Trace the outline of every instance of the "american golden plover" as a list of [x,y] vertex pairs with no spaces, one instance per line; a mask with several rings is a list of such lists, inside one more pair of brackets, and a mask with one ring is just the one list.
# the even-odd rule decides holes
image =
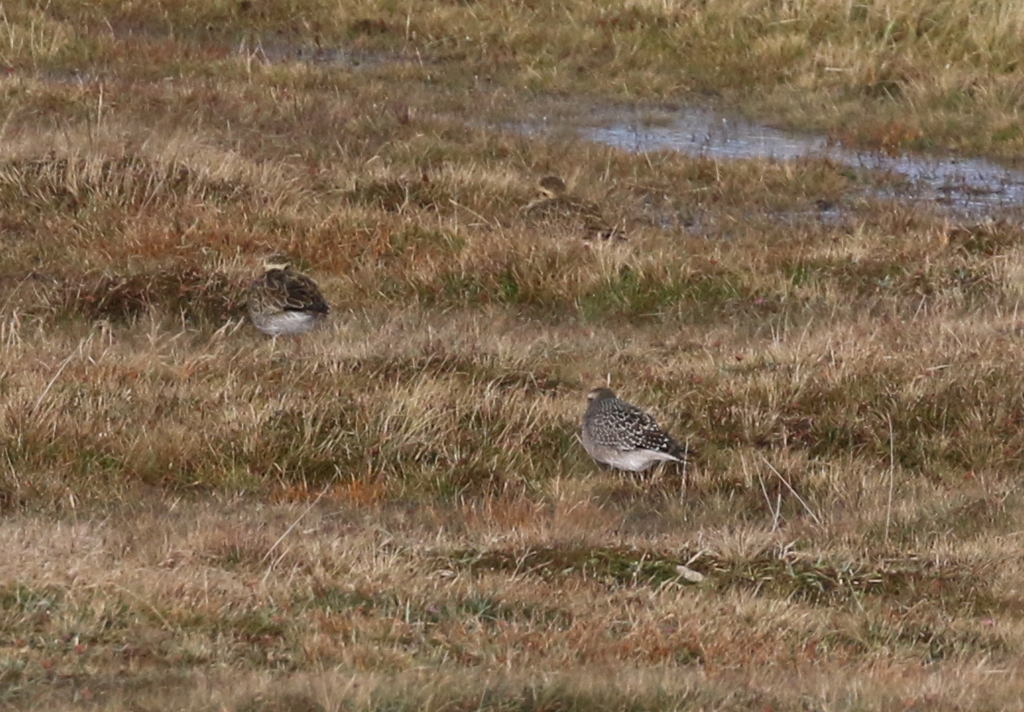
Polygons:
[[568,195],[568,189],[566,184],[563,179],[558,176],[553,175],[549,175],[542,178],[538,181],[538,189],[543,198],[552,199]]
[[324,319],[329,312],[329,307],[314,281],[307,276],[291,270],[289,257],[278,254],[264,260],[264,274],[253,282],[248,291],[248,306],[251,319],[258,330],[271,336],[296,336],[308,332]]
[[597,204],[571,195],[564,180],[557,176],[550,175],[541,178],[538,184],[539,197],[530,202],[525,208],[526,214],[531,217],[546,219],[560,219],[575,222],[581,225],[584,231],[584,239],[625,240],[625,235],[622,230],[609,225],[603,216],[601,209]]
[[660,461],[685,462],[687,453],[675,440],[659,427],[652,417],[638,408],[620,399],[608,388],[596,388],[588,393],[588,404],[581,423],[581,441],[588,454],[599,463],[618,469],[636,472],[642,471]]

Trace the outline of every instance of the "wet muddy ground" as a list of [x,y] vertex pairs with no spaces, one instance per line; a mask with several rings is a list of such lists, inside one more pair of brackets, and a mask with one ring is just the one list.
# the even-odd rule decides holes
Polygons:
[[[933,202],[952,216],[977,219],[996,212],[1002,213],[1024,204],[1024,171],[1012,169],[984,159],[859,150],[844,147],[824,136],[790,132],[720,113],[710,108],[686,106],[622,107],[594,106],[571,116],[560,112],[527,121],[528,130],[544,134],[564,134],[567,130],[579,139],[593,141],[632,152],[678,151],[689,155],[721,160],[764,159],[782,161],[825,159],[874,175],[872,194],[875,198]],[[836,205],[822,205],[822,213],[836,212]]]
[[[712,107],[676,105],[608,105],[565,102],[539,97],[520,116],[502,127],[515,130],[595,142],[634,153],[677,151],[688,155],[720,160],[765,159],[779,161],[826,159],[872,176],[869,197],[934,203],[954,218],[979,219],[997,213],[1002,216],[1024,204],[1024,172],[983,159],[849,148],[825,136],[788,131],[725,114]],[[354,50],[337,45],[299,43],[276,36],[247,38],[238,44],[220,44],[222,53],[240,55],[250,62],[266,65],[301,64],[322,69],[368,70],[385,65],[416,60],[409,57]],[[80,85],[103,81],[101,74],[73,70],[35,74],[39,80]],[[842,206],[829,203],[819,205],[818,218],[838,219]],[[361,32],[373,34],[375,27],[360,28]]]

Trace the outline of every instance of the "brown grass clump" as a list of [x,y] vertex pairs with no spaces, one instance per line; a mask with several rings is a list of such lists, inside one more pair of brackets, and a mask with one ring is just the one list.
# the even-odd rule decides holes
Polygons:
[[[14,709],[329,711],[337,710],[1008,709],[1020,704],[1016,662],[1023,646],[1019,478],[1024,461],[1020,302],[1024,287],[1021,211],[1010,205],[980,216],[913,198],[914,182],[813,156],[789,162],[623,152],[532,127],[580,117],[598,98],[688,100],[696,94],[888,152],[943,146],[1002,156],[1021,148],[1015,123],[1022,17],[1010,4],[675,2],[464,3],[182,2],[13,3],[0,11],[0,89],[7,102],[0,171],[0,703]],[[586,390],[606,382],[702,455],[691,464],[630,476],[596,469],[575,438]],[[247,322],[243,296],[264,255],[284,252],[320,285],[333,314],[298,343],[268,340]],[[538,177],[559,174],[628,241],[584,241],[579,224],[529,214]]]
[[88,319],[102,319],[110,321],[134,320],[144,315],[155,305],[188,321],[203,320],[210,322],[220,322],[227,316],[242,316],[244,312],[244,285],[233,283],[224,272],[207,273],[195,266],[182,266],[175,268],[163,268],[150,273],[123,275],[99,275],[83,276],[77,283],[66,282],[60,286],[61,294],[53,298],[63,312],[76,312]]

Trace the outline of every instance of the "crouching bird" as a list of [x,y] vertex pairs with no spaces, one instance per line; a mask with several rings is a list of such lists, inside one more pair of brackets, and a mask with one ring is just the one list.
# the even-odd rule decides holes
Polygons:
[[250,317],[257,330],[272,337],[283,336],[295,337],[308,332],[320,323],[328,315],[330,308],[314,281],[307,276],[292,270],[290,259],[286,256],[278,254],[264,260],[264,273],[252,283],[248,291],[248,308]]
[[646,413],[637,407],[617,398],[614,392],[607,388],[595,388],[587,394],[588,404],[581,421],[581,441],[588,454],[599,463],[616,469],[637,472],[645,470],[659,461],[686,462],[688,453]]
[[564,180],[557,176],[551,175],[542,178],[537,185],[539,196],[524,207],[524,211],[528,217],[567,222],[583,230],[584,240],[612,240],[621,241],[626,239],[626,235],[620,228],[610,225],[605,219],[600,208],[597,204],[580,198],[570,193]]

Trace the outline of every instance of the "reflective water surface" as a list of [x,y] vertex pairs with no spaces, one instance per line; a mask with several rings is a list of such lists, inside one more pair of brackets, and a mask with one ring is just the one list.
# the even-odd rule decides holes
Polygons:
[[696,156],[723,159],[769,159],[785,161],[808,157],[825,157],[842,164],[888,174],[906,187],[891,196],[915,200],[932,200],[947,206],[954,212],[971,214],[1024,204],[1024,171],[1010,169],[987,160],[926,156],[908,153],[893,156],[880,152],[856,151],[830,143],[825,137],[793,133],[719,114],[703,108],[676,107],[649,109],[602,108],[575,119],[579,137],[634,152],[673,150]]

